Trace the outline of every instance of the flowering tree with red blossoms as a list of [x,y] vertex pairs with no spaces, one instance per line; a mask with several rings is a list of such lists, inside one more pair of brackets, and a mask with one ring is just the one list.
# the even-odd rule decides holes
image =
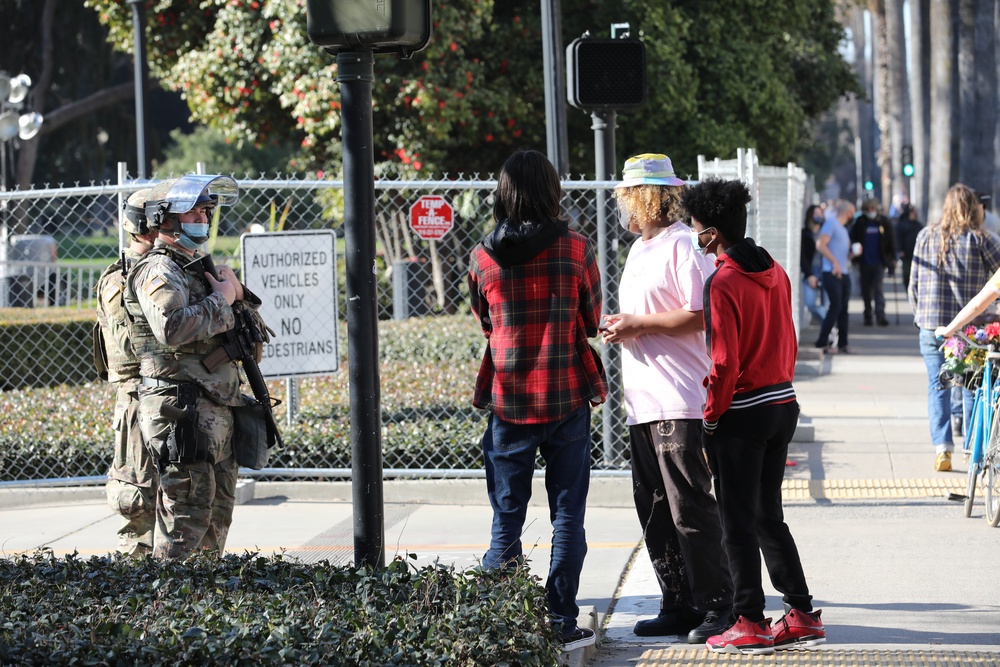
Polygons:
[[[541,41],[537,3],[514,1],[495,11],[492,1],[461,0],[433,7],[434,35],[427,48],[406,61],[389,54],[376,56],[373,107],[376,159],[382,172],[401,175],[494,172],[510,151],[545,134],[541,68],[528,61],[540,61]],[[293,140],[302,146],[301,157],[292,168],[338,170],[340,162],[340,94],[334,57],[307,40],[305,0],[151,0],[147,1],[149,71],[167,87],[183,92],[194,120],[222,130],[231,141],[256,145]],[[125,0],[86,0],[109,28],[109,38],[120,50],[132,50],[132,13]]]
[[[588,30],[595,37],[608,37],[610,24],[627,20],[646,46],[647,102],[639,111],[617,117],[617,165],[628,155],[652,151],[668,153],[682,176],[695,171],[697,155],[732,157],[738,147],[754,147],[763,164],[794,162],[811,141],[812,126],[840,96],[860,89],[837,49],[845,33],[834,17],[834,0],[729,0],[723,4],[693,0],[621,0],[561,0],[564,40]],[[545,148],[545,124],[540,7],[537,0],[454,0],[433,3],[433,36],[427,48],[406,61],[392,55],[376,56],[373,107],[375,157],[380,174],[409,176],[494,174],[510,152],[519,147]],[[340,96],[334,57],[307,40],[305,0],[147,0],[149,69],[163,84],[184,93],[194,120],[222,130],[231,141],[259,145],[293,141],[302,148],[294,169],[340,170]],[[570,169],[576,175],[593,169],[593,139],[589,114],[568,109]],[[131,7],[123,0],[85,0],[109,28],[109,39],[119,50],[132,50]]]

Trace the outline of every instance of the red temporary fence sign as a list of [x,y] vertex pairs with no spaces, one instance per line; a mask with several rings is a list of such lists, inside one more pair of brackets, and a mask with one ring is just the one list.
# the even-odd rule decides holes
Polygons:
[[444,197],[433,195],[426,195],[421,197],[410,207],[410,228],[421,238],[427,240],[436,240],[441,238],[452,229],[454,216],[453,209]]

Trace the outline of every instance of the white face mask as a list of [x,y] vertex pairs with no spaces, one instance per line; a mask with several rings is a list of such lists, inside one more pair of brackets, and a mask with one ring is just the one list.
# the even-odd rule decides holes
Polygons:
[[714,229],[714,227],[710,227],[705,229],[700,233],[692,229],[689,232],[689,236],[696,252],[702,255],[706,255],[708,252],[708,246],[700,246],[700,236],[705,235],[710,230]]
[[701,247],[699,241],[699,233],[694,230],[689,230],[689,236],[695,251],[701,254],[705,254],[706,249]]
[[864,214],[868,219],[874,220],[877,216],[877,213],[873,211],[869,211]]
[[618,212],[619,222],[623,229],[631,232],[630,225],[632,219],[634,215],[623,201],[624,200],[618,199]]

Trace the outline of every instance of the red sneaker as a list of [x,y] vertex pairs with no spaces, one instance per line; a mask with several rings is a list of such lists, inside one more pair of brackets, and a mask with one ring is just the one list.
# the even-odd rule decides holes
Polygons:
[[706,648],[713,652],[728,653],[738,653],[751,655],[770,654],[774,652],[774,637],[770,627],[771,619],[767,618],[761,623],[752,622],[741,615],[733,626],[720,635],[710,637],[706,643]]
[[821,610],[808,613],[793,608],[780,619],[774,627],[774,645],[776,649],[790,649],[816,646],[826,642],[825,628],[820,619]]

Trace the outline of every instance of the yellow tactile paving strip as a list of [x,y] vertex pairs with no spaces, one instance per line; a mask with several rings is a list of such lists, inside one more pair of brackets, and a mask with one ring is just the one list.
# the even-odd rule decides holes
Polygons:
[[964,495],[967,484],[967,477],[963,475],[938,478],[914,479],[872,479],[850,480],[809,480],[787,479],[782,483],[782,495],[785,500],[830,499],[832,500],[941,497],[953,493]]
[[704,649],[670,649],[646,650],[634,667],[703,667],[721,665],[732,667],[899,667],[907,666],[940,667],[988,666],[993,667],[1000,665],[1000,652],[905,650],[841,650],[827,649],[778,651],[771,655],[757,656],[712,653]]

